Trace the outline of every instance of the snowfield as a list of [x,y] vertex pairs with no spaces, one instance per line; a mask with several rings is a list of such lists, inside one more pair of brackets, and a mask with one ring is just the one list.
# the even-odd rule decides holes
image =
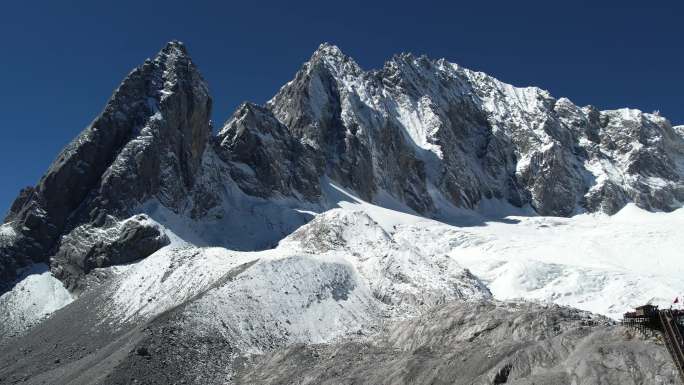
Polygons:
[[[291,342],[320,343],[351,333],[370,333],[379,321],[416,316],[426,308],[453,300],[519,299],[566,305],[616,318],[629,309],[648,302],[666,307],[684,291],[684,266],[681,262],[681,252],[684,248],[684,208],[668,213],[644,211],[631,204],[615,215],[585,214],[569,218],[513,215],[502,217],[490,216],[495,212],[526,213],[516,208],[503,208],[495,201],[481,205],[479,213],[463,210],[448,213],[450,220],[432,220],[412,214],[409,209],[387,200],[382,207],[361,200],[330,183],[326,191],[333,209],[319,213],[305,211],[315,218],[280,241],[276,248],[260,251],[236,251],[221,247],[202,247],[188,242],[168,228],[163,229],[173,242],[140,262],[98,270],[113,278],[103,283],[112,300],[98,306],[103,324],[115,325],[145,322],[180,305],[187,305],[189,314],[201,328],[216,330],[232,324],[230,332],[242,350],[258,353],[272,344]],[[0,307],[10,310],[1,319],[6,333],[19,333],[74,300],[71,295],[44,267],[38,266],[0,299]]]
[[485,282],[496,299],[505,300],[517,298],[562,304],[605,315],[617,319],[626,311],[647,302],[666,307],[677,297],[684,293],[684,264],[681,259],[684,248],[684,208],[670,213],[653,213],[629,205],[614,216],[596,214],[575,216],[571,218],[511,216],[496,220],[490,220],[479,226],[456,227],[433,221],[427,221],[399,226],[394,236],[400,243],[428,250],[434,254],[445,253]]
[[409,213],[409,209],[394,205],[397,210],[386,209],[393,205],[383,201],[383,207],[364,202],[331,183],[329,187],[346,198],[337,204],[347,209],[364,211],[389,232],[392,239],[404,249],[416,249],[434,258],[445,254],[484,282],[495,298],[500,300],[521,299],[553,303],[570,306],[619,319],[623,313],[638,305],[651,303],[668,308],[675,298],[684,296],[684,264],[681,259],[684,251],[684,207],[668,213],[647,211],[630,204],[614,215],[596,214],[583,214],[569,218],[532,216],[529,210],[522,210],[497,201],[484,201],[479,208],[479,213],[457,209],[447,213],[443,221],[430,220]]
[[[200,248],[183,242],[171,234],[172,244],[134,264],[104,269],[114,276],[107,291],[112,291],[112,300],[100,308],[102,321],[110,324],[145,322],[181,304],[186,304],[194,309],[187,314],[205,328],[223,330],[222,325],[234,325],[233,337],[250,341],[324,342],[348,333],[366,333],[381,319],[403,317],[419,314],[421,309],[456,299],[469,300],[491,298],[489,290],[472,274],[446,255],[428,255],[415,248],[401,246],[377,223],[363,211],[338,208],[325,212],[281,241],[275,249],[252,252],[240,252],[217,247]],[[239,346],[242,350],[259,349],[245,342]],[[253,336],[255,329],[264,335]]]
[[[630,204],[616,215],[586,214],[568,218],[511,215],[499,219],[463,210],[462,217],[452,217],[451,224],[414,215],[399,207],[402,211],[385,208],[360,200],[331,184],[329,188],[336,190],[342,199],[336,202],[337,208],[322,213],[281,241],[275,249],[256,252],[242,252],[219,248],[198,248],[189,244],[179,248],[178,243],[163,249],[144,260],[124,268],[115,268],[121,276],[109,313],[125,320],[137,316],[151,317],[217,286],[217,282],[239,266],[250,265],[243,274],[253,275],[256,286],[249,291],[260,290],[264,299],[287,290],[282,276],[289,276],[289,271],[302,271],[304,265],[329,261],[319,269],[339,269],[341,265],[355,285],[364,301],[379,300],[376,307],[387,316],[398,317],[418,314],[421,308],[454,299],[482,299],[490,295],[499,300],[521,299],[562,304],[605,315],[617,319],[627,310],[648,302],[668,307],[674,298],[684,293],[684,266],[680,259],[684,244],[684,208],[668,213],[651,213]],[[295,296],[303,290],[311,296],[313,286],[289,290]],[[482,207],[484,213],[502,210],[490,201],[490,208]],[[277,263],[281,267],[277,269],[265,267]],[[363,317],[372,317],[365,309]]]

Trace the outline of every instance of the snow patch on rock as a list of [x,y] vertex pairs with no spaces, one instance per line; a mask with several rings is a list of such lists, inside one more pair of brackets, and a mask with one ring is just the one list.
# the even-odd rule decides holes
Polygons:
[[50,273],[46,265],[38,264],[28,268],[22,273],[21,277],[11,290],[0,295],[0,306],[3,310],[0,314],[0,333],[4,336],[10,336],[22,333],[51,315],[56,311],[72,302],[74,298],[66,289],[63,284]]
[[15,230],[11,225],[11,223],[7,223],[7,224],[0,225],[0,246],[8,245],[16,238],[17,234]]

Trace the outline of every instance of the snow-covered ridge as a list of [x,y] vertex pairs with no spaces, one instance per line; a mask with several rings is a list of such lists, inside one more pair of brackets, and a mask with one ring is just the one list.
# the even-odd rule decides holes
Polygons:
[[[241,251],[267,249],[308,221],[312,215],[338,206],[348,209],[360,204],[366,214],[329,211],[281,242],[281,247],[293,247],[300,253],[320,255],[335,252],[352,252],[362,256],[349,261],[375,292],[391,285],[397,292],[387,303],[413,306],[417,296],[439,292],[461,295],[428,276],[432,274],[464,278],[468,274],[446,257],[451,251],[444,248],[431,254],[394,238],[398,227],[430,222],[426,216],[463,227],[480,221],[474,213],[465,223],[451,220],[463,209],[475,210],[492,202],[506,202],[540,214],[570,215],[588,211],[616,212],[630,201],[649,210],[672,210],[684,201],[681,175],[684,150],[681,127],[673,127],[663,117],[634,110],[599,111],[590,106],[580,108],[565,98],[557,99],[536,87],[519,88],[449,62],[406,54],[396,55],[379,70],[366,71],[334,45],[323,44],[297,74],[265,107],[244,103],[220,133],[217,143],[211,142],[208,118],[210,101],[206,85],[180,42],[171,42],[154,58],[132,72],[115,94],[102,117],[63,153],[36,190],[51,196],[28,196],[13,225],[0,227],[0,242],[12,246],[18,236],[27,237],[26,244],[39,240],[42,248],[60,246],[50,268],[63,280],[74,280],[74,269],[86,275],[91,268],[143,259],[164,244],[162,237],[138,255],[125,255],[121,261],[108,261],[100,248],[118,242],[127,218],[142,211],[151,217],[140,226],[158,230],[164,226],[176,244],[186,244],[191,248],[218,246]],[[113,162],[100,164],[99,184],[85,188],[76,182],[69,188],[84,197],[65,202],[48,188],[58,186],[59,176],[95,172],[93,157],[108,158],[100,152],[88,153],[89,144],[113,152]],[[454,242],[470,242],[475,246],[495,240],[495,235],[461,233]],[[39,229],[63,226],[67,218],[78,218],[68,234],[50,234]],[[113,121],[123,136],[115,139],[101,136]],[[403,288],[380,282],[393,275],[407,279]],[[128,120],[145,123],[130,137]],[[137,118],[126,115],[132,105],[140,108]],[[180,121],[181,134],[166,127]],[[335,195],[340,193],[355,197],[346,202]],[[191,291],[181,295],[186,301],[198,293]],[[94,262],[87,259],[95,252],[102,254]],[[197,112],[186,109],[186,105],[199,105]]]
[[648,210],[672,210],[680,207],[684,197],[681,166],[684,162],[684,136],[663,117],[631,109],[601,111],[592,106],[579,107],[566,98],[556,98],[538,87],[516,87],[483,73],[470,70],[442,59],[436,60],[410,54],[395,55],[379,70],[364,70],[336,46],[323,44],[290,82],[265,105],[294,138],[309,146],[326,159],[326,176],[367,200],[374,201],[379,193],[387,193],[423,215],[432,216],[444,209],[441,201],[457,207],[474,208],[485,199],[503,199],[519,207],[529,205],[541,215],[569,216],[584,212],[604,212],[613,214],[630,202]]
[[[293,269],[301,271],[305,265],[323,263],[319,269],[344,267],[345,274],[349,274],[351,287],[336,289],[354,292],[358,288],[368,296],[364,301],[376,301],[374,307],[394,316],[411,314],[425,306],[457,299],[463,300],[489,298],[489,292],[477,279],[445,255],[427,255],[416,249],[400,248],[382,228],[363,211],[343,209],[335,209],[321,214],[286,238],[274,249],[255,252],[242,252],[219,248],[198,248],[190,244],[175,242],[139,262],[126,266],[109,268],[116,277],[112,283],[113,299],[103,310],[104,320],[124,322],[147,320],[184,302],[192,301],[224,285],[236,285],[233,281],[244,274],[254,275],[266,296],[279,295],[286,280],[279,277],[293,264]],[[324,279],[301,275],[302,280],[313,279],[325,288],[332,284]],[[304,288],[300,284],[291,295],[296,296],[296,291]],[[272,279],[274,287],[266,284]],[[311,289],[308,295],[317,291]]]

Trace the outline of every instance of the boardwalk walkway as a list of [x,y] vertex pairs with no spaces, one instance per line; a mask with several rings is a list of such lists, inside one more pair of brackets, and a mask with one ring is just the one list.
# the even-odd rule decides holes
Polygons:
[[670,310],[660,310],[658,313],[659,322],[663,332],[665,343],[679,372],[683,385],[684,383],[684,340],[681,333],[679,325],[677,323],[675,318]]

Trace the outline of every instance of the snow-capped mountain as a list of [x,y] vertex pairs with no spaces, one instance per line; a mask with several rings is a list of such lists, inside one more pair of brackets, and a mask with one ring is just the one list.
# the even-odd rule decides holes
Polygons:
[[[334,350],[346,343],[372,344],[376,349],[437,349],[445,340],[476,346],[482,334],[493,351],[498,337],[511,352],[532,340],[534,333],[549,334],[550,344],[571,344],[540,359],[522,360],[477,350],[494,361],[474,367],[462,377],[472,382],[501,375],[535,382],[542,368],[558,365],[543,378],[560,379],[579,366],[602,367],[600,375],[588,374],[583,381],[642,383],[645,376],[631,376],[612,369],[624,364],[658,372],[659,379],[675,378],[663,347],[642,336],[625,333],[606,318],[546,305],[506,304],[495,301],[525,299],[576,307],[615,318],[640,301],[668,302],[684,284],[677,253],[682,245],[684,186],[684,127],[674,127],[663,117],[634,110],[601,111],[554,98],[540,88],[518,88],[451,63],[405,54],[394,56],[381,70],[365,71],[333,45],[323,44],[284,87],[264,106],[244,102],[214,137],[209,119],[212,105],[207,86],[181,42],[171,42],[154,58],[132,71],[116,90],[101,115],[60,154],[36,186],[22,190],[0,230],[0,344],[7,352],[0,355],[0,382],[71,383],[189,382],[194,383],[278,383],[282,377],[263,378],[251,369],[261,366],[270,374],[274,360],[299,360],[291,346],[323,344]],[[552,320],[518,335],[488,324],[490,315],[514,321],[544,311]],[[587,352],[598,347],[587,343],[588,333],[613,342],[627,353],[609,356],[618,365],[608,368]],[[421,347],[396,341],[397,330],[417,330],[416,321],[429,330]],[[484,314],[460,319],[453,330],[443,324],[472,307]],[[387,358],[384,371],[397,363]],[[429,315],[440,315],[432,327]]]
[[[435,61],[406,54],[397,56],[387,62],[382,70],[366,72],[336,47],[324,43],[289,83],[267,104],[267,108],[297,139],[325,157],[320,166],[330,178],[372,202],[384,191],[421,214],[440,215],[445,202],[458,207],[475,208],[482,199],[503,199],[518,207],[529,205],[540,215],[568,216],[583,211],[615,213],[629,201],[649,210],[669,210],[678,207],[684,196],[681,178],[684,149],[681,135],[662,117],[633,110],[600,111],[592,107],[580,108],[565,98],[555,99],[545,91],[534,87],[516,88],[482,73],[474,72],[443,60]],[[237,123],[230,121],[221,133],[227,135]]]

